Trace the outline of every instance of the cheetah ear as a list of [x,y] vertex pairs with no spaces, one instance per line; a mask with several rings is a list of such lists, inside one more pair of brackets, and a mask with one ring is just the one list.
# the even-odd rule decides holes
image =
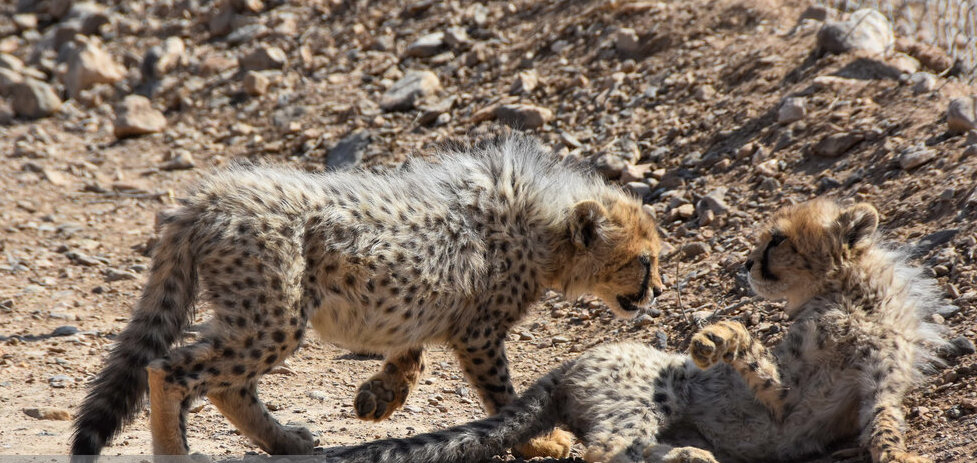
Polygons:
[[879,220],[879,214],[873,206],[867,203],[859,203],[843,211],[837,220],[844,243],[851,249],[864,247],[870,244],[878,226]]
[[594,200],[586,200],[575,204],[569,218],[569,231],[571,240],[577,249],[581,250],[590,249],[600,236],[603,225],[607,212],[605,208]]

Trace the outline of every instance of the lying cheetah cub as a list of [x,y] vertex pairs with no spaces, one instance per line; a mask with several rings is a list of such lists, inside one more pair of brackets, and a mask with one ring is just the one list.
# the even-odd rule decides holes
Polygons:
[[873,207],[863,203],[846,209],[826,200],[816,200],[779,211],[747,262],[752,287],[763,297],[788,300],[786,311],[793,321],[782,343],[769,351],[739,323],[727,321],[708,326],[692,337],[691,356],[664,353],[641,344],[601,345],[550,373],[494,417],[431,434],[372,443],[329,453],[341,462],[473,462],[562,423],[587,444],[585,459],[592,462],[716,462],[714,455],[723,461],[792,461],[824,451],[826,444],[858,435],[876,462],[924,462],[929,460],[905,452],[901,398],[934,359],[934,348],[944,345],[935,325],[922,321],[943,304],[932,281],[905,263],[903,256],[878,244],[876,234],[878,215]]
[[[309,321],[325,341],[358,350],[387,353],[384,367],[360,387],[353,406],[361,419],[382,420],[402,405],[424,370],[423,345],[442,342],[454,348],[466,376],[478,391],[487,410],[492,414],[514,399],[504,346],[507,332],[548,287],[561,290],[570,297],[587,291],[601,297],[621,316],[632,316],[663,290],[657,266],[660,243],[653,218],[638,201],[581,168],[557,161],[532,139],[511,136],[383,174],[360,171],[317,174],[255,167],[234,167],[203,180],[184,206],[165,223],[142,298],[93,384],[77,418],[72,454],[97,455],[109,439],[138,412],[144,393],[149,389],[154,454],[186,454],[185,416],[191,402],[204,394],[233,424],[263,450],[273,454],[309,454],[315,442],[307,429],[279,425],[256,395],[257,380],[299,348]],[[170,350],[189,322],[199,285],[214,312],[197,342]],[[561,456],[569,453],[569,435],[555,433],[550,440],[538,440],[523,452]]]

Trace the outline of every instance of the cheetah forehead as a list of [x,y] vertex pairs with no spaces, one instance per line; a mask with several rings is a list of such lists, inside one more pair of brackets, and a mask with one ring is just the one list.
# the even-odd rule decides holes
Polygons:
[[825,199],[816,199],[807,202],[783,208],[775,214],[765,230],[766,235],[763,239],[769,239],[769,235],[776,233],[783,234],[799,243],[813,243],[821,241],[828,234],[830,225],[838,218],[842,209],[836,202]]
[[610,219],[624,230],[627,239],[633,251],[640,252],[650,249],[656,254],[660,249],[660,240],[654,218],[642,208],[640,203],[636,201],[620,201],[612,205],[608,212]]

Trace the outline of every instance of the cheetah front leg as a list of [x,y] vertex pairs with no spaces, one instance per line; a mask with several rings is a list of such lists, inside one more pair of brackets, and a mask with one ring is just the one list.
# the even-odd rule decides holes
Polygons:
[[409,394],[417,384],[426,368],[426,364],[423,353],[423,348],[414,348],[392,354],[387,357],[380,372],[371,377],[360,386],[354,402],[354,408],[358,417],[365,420],[378,421],[385,419],[404,404]]
[[911,375],[902,369],[901,365],[911,365],[911,359],[905,359],[901,362],[878,353],[876,361],[866,362],[872,366],[871,371],[864,371],[865,379],[862,383],[864,388],[863,396],[870,398],[862,402],[859,416],[863,431],[862,439],[869,449],[874,463],[931,463],[930,459],[912,454],[906,451],[904,433],[904,417],[901,406],[902,398],[909,386]]
[[[467,378],[479,393],[482,402],[489,414],[495,414],[503,407],[515,400],[515,392],[510,379],[507,359],[504,347],[504,332],[501,336],[468,338],[455,343],[455,350]],[[514,451],[526,458],[540,457],[563,458],[568,457],[574,439],[571,434],[560,429],[555,429],[548,434],[531,439],[529,442],[516,447]]]
[[731,321],[722,321],[704,328],[694,335],[690,344],[690,354],[694,362],[702,369],[706,369],[721,361],[727,362],[744,378],[757,400],[766,406],[777,421],[782,421],[784,410],[784,400],[787,390],[781,379],[775,358],[765,346],[751,336],[742,323]]

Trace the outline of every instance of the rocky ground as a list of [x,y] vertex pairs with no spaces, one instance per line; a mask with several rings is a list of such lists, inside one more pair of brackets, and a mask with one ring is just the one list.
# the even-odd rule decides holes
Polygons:
[[[851,24],[833,24],[819,35],[824,19],[846,19],[831,11],[809,10],[803,1],[750,0],[506,2],[416,1],[168,0],[153,2],[43,0],[0,3],[0,386],[0,454],[57,454],[67,452],[71,415],[107,349],[124,325],[145,276],[156,211],[174,203],[193,179],[236,158],[316,169],[395,165],[449,138],[465,140],[510,125],[537,134],[560,155],[587,158],[606,176],[643,196],[657,212],[668,248],[663,270],[669,287],[654,310],[632,321],[615,320],[599,302],[548,297],[512,334],[509,347],[517,389],[588,347],[609,341],[634,340],[683,351],[696,327],[717,319],[738,318],[769,343],[776,342],[785,326],[779,305],[752,297],[740,269],[757,223],[778,207],[819,195],[868,201],[879,207],[888,237],[916,247],[919,262],[927,266],[960,309],[937,316],[957,346],[945,367],[907,397],[909,448],[944,463],[977,459],[977,366],[974,351],[977,292],[977,133],[960,133],[974,126],[973,99],[952,100],[974,94],[946,56],[904,37],[885,37],[884,28],[851,33]],[[482,416],[478,402],[447,351],[432,348],[430,373],[404,409],[381,424],[359,422],[351,412],[354,391],[381,363],[310,339],[283,369],[262,381],[262,394],[281,421],[307,424],[325,447],[424,432]],[[227,457],[256,450],[204,400],[188,420],[192,450]],[[105,451],[109,454],[149,453],[148,424],[145,413]],[[866,456],[842,451],[834,458],[866,462]]]

